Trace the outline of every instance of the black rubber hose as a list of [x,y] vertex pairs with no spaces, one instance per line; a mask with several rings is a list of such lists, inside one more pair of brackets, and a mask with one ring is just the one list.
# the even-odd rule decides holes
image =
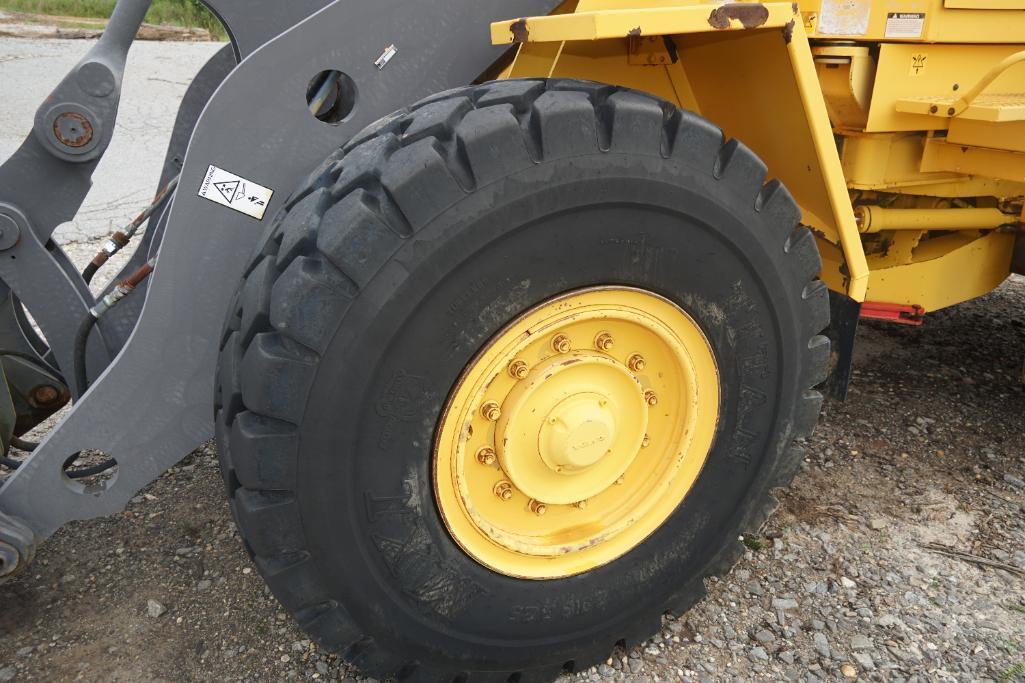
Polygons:
[[92,262],[90,262],[83,271],[82,276],[87,284],[91,283],[92,279],[99,270],[99,266]]
[[97,322],[97,318],[90,313],[86,317],[82,322],[76,334],[74,345],[74,373],[76,385],[81,397],[89,387],[86,363],[86,352],[90,334]]
[[26,452],[32,452],[39,446],[39,442],[27,441],[15,436],[11,440],[11,445],[20,450]]

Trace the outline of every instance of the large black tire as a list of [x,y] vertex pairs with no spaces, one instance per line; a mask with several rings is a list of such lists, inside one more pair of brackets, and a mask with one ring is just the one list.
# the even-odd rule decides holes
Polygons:
[[[374,676],[436,680],[540,680],[605,659],[617,641],[632,645],[658,630],[663,612],[682,613],[703,596],[703,578],[727,570],[742,552],[737,535],[760,526],[771,509],[770,488],[789,483],[802,455],[792,442],[809,434],[817,419],[829,348],[820,332],[828,322],[827,292],[816,277],[820,264],[817,248],[790,195],[748,148],[698,116],[636,91],[577,81],[513,80],[457,89],[427,99],[374,125],[330,157],[289,201],[245,275],[223,339],[216,413],[219,450],[231,503],[246,545],[274,594],[316,640]],[[598,284],[632,285],[659,293],[688,311],[711,340],[722,380],[721,417],[713,450],[691,493],[656,533],[620,559],[575,577],[544,581],[519,580],[490,571],[465,554],[450,538],[434,502],[430,465],[435,427],[449,391],[478,348],[516,315],[562,292]]]

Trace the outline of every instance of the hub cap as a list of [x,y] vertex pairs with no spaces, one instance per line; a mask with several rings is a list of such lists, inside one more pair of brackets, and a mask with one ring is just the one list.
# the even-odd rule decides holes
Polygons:
[[714,438],[719,406],[719,377],[711,347],[697,324],[680,308],[654,293],[622,287],[600,287],[562,295],[520,316],[485,346],[454,387],[439,425],[433,460],[434,486],[440,512],[454,540],[481,564],[506,575],[537,579],[565,577],[601,566],[625,554],[654,532],[683,500],[703,466]]

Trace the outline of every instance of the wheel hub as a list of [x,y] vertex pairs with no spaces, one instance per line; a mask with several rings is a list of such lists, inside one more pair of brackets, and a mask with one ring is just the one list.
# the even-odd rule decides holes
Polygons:
[[502,573],[525,578],[550,578],[573,575],[611,561],[641,543],[675,510],[695,480],[711,446],[718,417],[719,388],[717,368],[709,343],[695,322],[676,305],[650,292],[620,287],[586,289],[559,297],[521,315],[487,344],[467,368],[451,394],[439,426],[434,456],[434,486],[441,514],[456,543],[482,564]]

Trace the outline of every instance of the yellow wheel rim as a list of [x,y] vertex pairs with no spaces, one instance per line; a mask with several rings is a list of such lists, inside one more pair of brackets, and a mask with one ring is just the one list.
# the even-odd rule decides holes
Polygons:
[[651,292],[623,287],[596,287],[560,296],[524,313],[486,344],[455,385],[440,421],[433,456],[433,479],[439,510],[452,537],[472,557],[492,570],[514,577],[541,579],[566,577],[604,565],[630,551],[655,531],[674,511],[692,487],[707,458],[718,422],[720,389],[717,366],[709,342],[694,320],[675,304]]

